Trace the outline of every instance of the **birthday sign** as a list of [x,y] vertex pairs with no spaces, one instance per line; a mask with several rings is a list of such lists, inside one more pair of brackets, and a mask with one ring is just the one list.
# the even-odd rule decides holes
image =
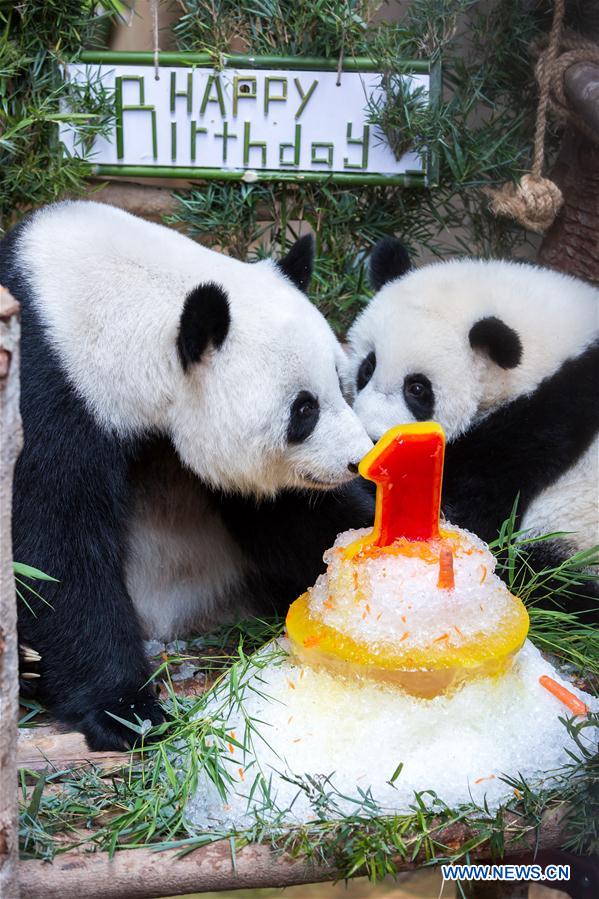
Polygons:
[[[340,74],[329,60],[288,60],[228,57],[220,69],[198,64],[208,58],[190,54],[161,54],[159,68],[149,64],[148,54],[84,54],[82,63],[69,65],[66,77],[79,84],[99,84],[114,97],[115,121],[112,133],[96,137],[89,157],[99,173],[111,174],[263,180],[325,180],[393,182],[412,186],[430,181],[429,159],[410,151],[397,160],[380,129],[371,123],[372,107],[383,100],[382,76],[369,61],[350,60]],[[435,85],[427,63],[416,62],[404,78],[410,90],[419,90],[424,102],[434,102]],[[64,125],[59,136],[71,156],[83,155],[75,129]]]

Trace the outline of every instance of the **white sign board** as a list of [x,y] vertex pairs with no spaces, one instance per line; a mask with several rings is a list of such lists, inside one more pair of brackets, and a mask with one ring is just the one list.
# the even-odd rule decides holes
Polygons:
[[[68,66],[67,77],[74,81],[99,83],[114,96],[115,120],[113,132],[96,138],[88,158],[101,171],[181,177],[237,177],[253,181],[268,175],[294,180],[327,178],[364,181],[370,178],[425,181],[425,161],[412,151],[397,159],[380,130],[369,122],[369,105],[381,99],[381,73],[354,71],[341,73],[301,68],[301,59],[296,69],[237,67],[220,70],[204,67],[129,64],[81,63]],[[75,131],[69,126],[61,127],[61,139],[70,155],[83,155]],[[405,75],[409,89],[421,88],[428,96],[431,75],[427,73]]]

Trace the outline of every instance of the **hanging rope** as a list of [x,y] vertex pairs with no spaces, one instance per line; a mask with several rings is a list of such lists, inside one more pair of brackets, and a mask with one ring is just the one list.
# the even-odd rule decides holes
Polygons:
[[159,0],[151,0],[152,23],[153,37],[153,46],[155,77],[157,81],[160,79],[159,68],[159,55],[160,51],[159,44]]
[[555,60],[546,77],[545,71],[547,67],[545,48],[548,41],[540,42],[535,48],[539,57],[535,71],[538,80],[548,77],[550,86],[548,102],[552,111],[561,122],[570,122],[586,137],[595,143],[599,143],[599,137],[596,131],[591,128],[584,119],[569,106],[566,94],[564,77],[568,68],[579,63],[589,63],[599,67],[599,48],[597,44],[572,34],[563,34],[560,43],[561,52]]
[[495,215],[501,215],[513,218],[528,229],[538,232],[546,230],[553,222],[563,202],[563,198],[559,187],[549,179],[542,177],[544,158],[544,142],[553,70],[560,45],[563,23],[565,0],[555,0],[552,25],[546,49],[536,68],[536,73],[539,85],[539,100],[537,110],[534,140],[533,160],[530,174],[524,175],[518,185],[506,184],[497,190],[488,190],[491,197],[491,208]]

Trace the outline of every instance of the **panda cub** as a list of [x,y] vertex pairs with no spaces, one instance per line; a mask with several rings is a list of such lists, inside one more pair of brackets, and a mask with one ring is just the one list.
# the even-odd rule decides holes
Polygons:
[[46,207],[25,220],[0,245],[0,280],[22,304],[21,405],[25,443],[15,473],[13,516],[14,558],[38,567],[58,580],[44,585],[43,598],[32,609],[20,608],[20,640],[40,652],[40,694],[58,719],[84,732],[91,749],[121,749],[131,742],[133,731],[113,718],[162,720],[149,678],[142,637],[170,638],[244,610],[287,605],[319,574],[323,552],[341,529],[371,521],[371,502],[357,487],[357,462],[373,446],[339,386],[346,358],[325,320],[305,296],[313,264],[312,238],[302,238],[278,264],[266,261],[250,265],[211,251],[178,233],[100,203],[70,202]]
[[413,271],[405,248],[392,237],[378,243],[371,256],[371,276],[377,293],[349,332],[355,410],[374,441],[396,423],[434,418],[444,427],[448,441],[442,504],[448,519],[492,541],[519,493],[520,527],[539,533],[567,532],[569,537],[532,548],[540,566],[561,560],[577,549],[587,549],[599,543],[599,291],[579,279],[525,264],[467,259],[432,264]]

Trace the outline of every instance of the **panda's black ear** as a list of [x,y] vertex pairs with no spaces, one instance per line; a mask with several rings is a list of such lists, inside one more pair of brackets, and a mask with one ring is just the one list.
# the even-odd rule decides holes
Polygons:
[[412,268],[411,263],[406,247],[395,237],[386,237],[377,242],[372,251],[369,264],[371,282],[376,291],[380,290],[386,283],[401,277]]
[[227,294],[221,286],[211,281],[196,287],[190,291],[185,300],[181,316],[177,344],[179,357],[184,370],[199,361],[209,345],[219,349],[226,337],[230,326],[230,312]]
[[494,316],[490,316],[479,320],[472,327],[469,333],[469,341],[472,348],[482,350],[488,354],[491,360],[504,369],[510,369],[518,366],[522,356],[522,343],[517,332],[500,319]]
[[309,234],[297,240],[286,255],[275,264],[302,292],[307,293],[313,271],[315,250],[313,236]]

